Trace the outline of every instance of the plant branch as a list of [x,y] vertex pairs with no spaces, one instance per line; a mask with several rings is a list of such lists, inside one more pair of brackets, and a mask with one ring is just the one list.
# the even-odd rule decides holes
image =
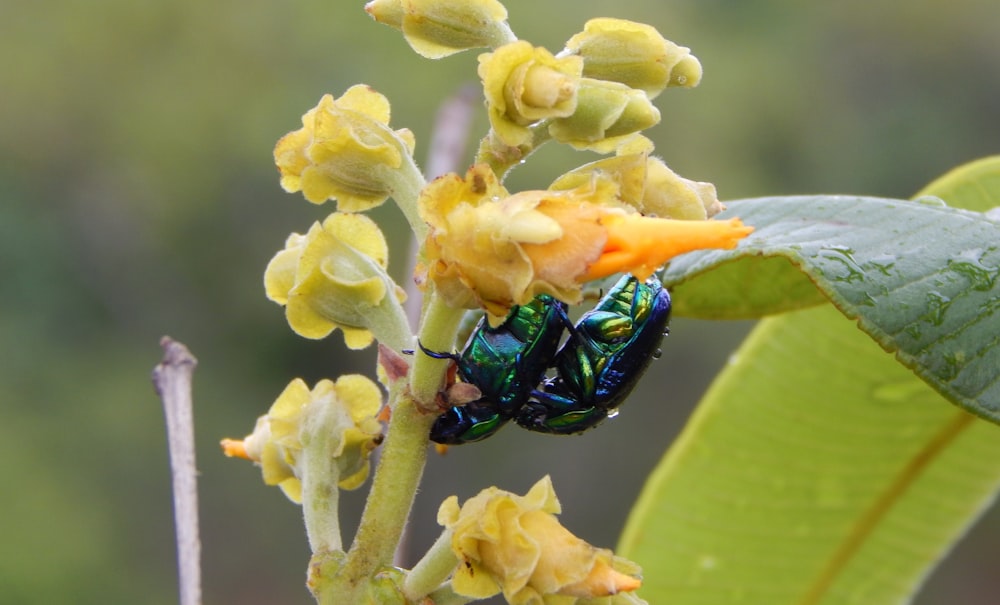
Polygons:
[[429,429],[435,417],[421,412],[411,397],[404,393],[393,408],[390,424],[379,463],[355,539],[335,583],[324,587],[320,603],[356,602],[349,597],[358,597],[380,568],[391,565],[395,551],[408,517],[422,474],[426,458]]

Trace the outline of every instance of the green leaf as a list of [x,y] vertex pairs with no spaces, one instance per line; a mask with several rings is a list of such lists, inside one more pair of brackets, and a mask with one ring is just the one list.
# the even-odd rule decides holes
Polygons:
[[731,203],[729,211],[757,228],[736,250],[687,254],[675,260],[662,277],[672,287],[677,313],[702,317],[742,317],[774,313],[813,304],[827,298],[885,348],[951,400],[976,414],[1000,423],[1000,336],[994,328],[1000,300],[1000,225],[983,214],[941,206],[940,201],[923,203],[862,197],[816,196],[757,199]]
[[638,593],[651,603],[723,605],[729,603],[878,605],[905,602],[929,568],[987,504],[1000,482],[1000,435],[996,427],[948,404],[828,305],[763,320],[704,399],[685,430],[652,475],[626,526],[618,551],[643,566],[644,586]]
[[[946,403],[940,392],[986,418],[997,420],[998,341],[990,317],[996,310],[997,226],[985,216],[928,203],[827,196],[746,201],[732,204],[731,211],[758,229],[738,251],[691,254],[674,261],[664,279],[674,287],[675,302],[691,315],[720,315],[717,304],[740,302],[748,316],[807,306],[821,299],[807,293],[810,286],[835,303],[762,320],[709,391],[683,433],[651,476],[626,526],[618,551],[644,566],[643,597],[672,605],[741,603],[874,605],[906,602],[931,567],[991,501],[1000,485],[1000,434],[995,426]],[[1000,201],[1000,157],[962,167],[940,179],[923,192],[980,210]],[[936,306],[931,292],[943,297]],[[898,362],[915,368],[920,378]]]
[[957,167],[933,182],[917,195],[918,197],[931,195],[943,198],[953,207],[983,212],[993,209],[1000,203],[1000,156],[991,156]]

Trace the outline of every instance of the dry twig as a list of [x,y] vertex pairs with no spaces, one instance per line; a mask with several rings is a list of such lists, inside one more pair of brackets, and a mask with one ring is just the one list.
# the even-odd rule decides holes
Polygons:
[[193,372],[198,362],[184,345],[165,336],[161,340],[164,356],[161,362],[153,370],[152,378],[154,386],[163,403],[166,419],[170,460],[173,483],[175,522],[177,543],[180,605],[201,605],[200,550],[194,436],[191,389]]

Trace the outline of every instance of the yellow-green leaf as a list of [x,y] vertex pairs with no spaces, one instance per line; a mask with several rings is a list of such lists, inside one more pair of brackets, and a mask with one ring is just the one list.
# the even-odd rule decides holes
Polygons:
[[763,320],[707,395],[683,433],[651,477],[627,524],[618,552],[643,566],[645,587],[638,593],[651,603],[722,605],[733,603],[780,605],[844,604],[875,605],[906,602],[928,570],[991,499],[1000,482],[1000,430],[949,404],[829,305]]

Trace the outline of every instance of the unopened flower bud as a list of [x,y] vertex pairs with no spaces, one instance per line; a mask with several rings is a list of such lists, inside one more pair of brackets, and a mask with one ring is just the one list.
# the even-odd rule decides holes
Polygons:
[[669,168],[660,158],[652,157],[647,160],[647,173],[646,188],[640,209],[643,214],[684,220],[699,220],[710,218],[725,209],[718,198],[715,186],[711,183],[695,181],[682,177]]
[[378,22],[400,30],[414,51],[427,58],[436,59],[472,48],[494,48],[515,39],[506,21],[507,15],[505,7],[496,0],[467,0],[460,2],[445,0],[374,0],[365,6],[365,10]]
[[548,129],[554,139],[580,149],[587,149],[602,153],[612,152],[634,135],[657,124],[660,120],[660,113],[644,92],[617,82],[583,78],[579,87],[576,111],[570,117],[554,119]]
[[566,52],[584,58],[584,76],[595,79],[621,82],[629,87],[645,91],[650,98],[656,97],[664,88],[672,86],[693,87],[701,81],[701,65],[688,48],[677,45],[663,38],[656,29],[648,25],[625,20],[608,18],[598,18],[587,21],[584,31],[574,36],[567,42]]
[[624,154],[596,161],[579,167],[561,176],[550,185],[550,189],[559,190],[573,189],[598,176],[606,176],[618,184],[620,200],[646,216],[684,220],[702,220],[712,217],[724,208],[718,199],[714,185],[710,183],[693,181],[677,175],[660,158],[648,156],[648,152]]

